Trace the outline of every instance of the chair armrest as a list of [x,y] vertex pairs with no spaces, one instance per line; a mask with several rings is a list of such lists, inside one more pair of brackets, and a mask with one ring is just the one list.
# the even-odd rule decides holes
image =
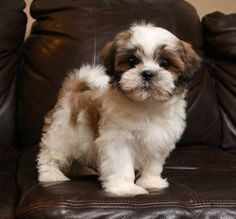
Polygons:
[[236,45],[236,13],[232,14],[226,15],[220,12],[214,12],[214,13],[207,15],[203,18],[203,35],[205,47],[205,51],[212,61],[211,72],[214,77],[215,81],[216,90],[221,117],[222,124],[221,127],[221,147],[235,154],[236,154],[236,100],[235,102],[236,96]]
[[24,40],[25,29],[27,20],[25,15],[23,11],[25,4],[23,0],[8,0],[6,1],[1,1],[0,12],[0,131],[0,144],[12,141],[14,137],[15,123],[15,80],[17,72],[20,66],[21,60],[19,53],[22,44]]

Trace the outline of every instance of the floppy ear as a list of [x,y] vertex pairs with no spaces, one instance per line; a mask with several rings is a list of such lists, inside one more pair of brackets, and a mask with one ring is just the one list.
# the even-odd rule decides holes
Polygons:
[[182,59],[185,65],[185,69],[181,76],[181,80],[188,83],[191,79],[194,73],[200,68],[201,64],[201,59],[193,49],[191,45],[183,41],[182,42],[183,48]]
[[111,76],[113,74],[114,70],[115,53],[116,49],[115,48],[115,44],[113,40],[112,42],[108,43],[100,52],[100,56],[103,63],[106,68],[106,73]]

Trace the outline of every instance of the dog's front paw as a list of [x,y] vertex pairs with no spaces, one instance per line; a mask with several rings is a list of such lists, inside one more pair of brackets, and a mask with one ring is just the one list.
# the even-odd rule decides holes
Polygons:
[[39,181],[42,182],[47,182],[64,181],[69,181],[70,179],[63,174],[58,168],[50,168],[46,171],[44,171],[40,172],[39,170]]
[[144,194],[147,194],[148,192],[147,190],[141,187],[136,185],[133,183],[124,183],[122,184],[116,185],[105,187],[105,191],[114,195],[119,196],[132,196]]
[[167,188],[169,185],[169,184],[166,179],[161,178],[161,176],[145,176],[147,177],[142,176],[137,180],[136,184],[148,190],[155,190]]

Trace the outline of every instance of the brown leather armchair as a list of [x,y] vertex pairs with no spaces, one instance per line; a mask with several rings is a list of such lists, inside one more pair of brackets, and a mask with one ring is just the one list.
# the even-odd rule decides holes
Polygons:
[[[0,218],[38,219],[55,218],[78,218],[85,219],[90,218],[186,218],[207,219],[236,218],[236,14],[227,15],[217,12],[208,15],[200,22],[195,9],[189,4],[182,0],[49,0],[34,0],[31,7],[31,14],[37,21],[33,24],[31,34],[24,43],[24,36],[26,21],[26,17],[23,12],[24,0],[1,1],[0,12],[0,189]],[[143,20],[152,22],[171,31],[180,38],[191,43],[195,49],[203,58],[203,66],[195,75],[191,83],[188,98],[188,109],[187,128],[175,151],[171,155],[166,163],[163,174],[169,178],[170,187],[161,191],[129,198],[111,197],[103,191],[96,175],[76,176],[70,182],[37,183],[36,158],[44,116],[52,107],[55,103],[58,90],[67,72],[79,66],[83,63],[99,63],[98,52],[118,32],[127,28],[132,22]]]

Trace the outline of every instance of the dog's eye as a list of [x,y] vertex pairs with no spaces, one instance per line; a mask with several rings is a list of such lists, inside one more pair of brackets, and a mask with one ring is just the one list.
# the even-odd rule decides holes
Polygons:
[[161,67],[167,70],[170,68],[170,64],[169,60],[165,59],[163,59],[160,63],[160,67]]
[[133,67],[141,62],[140,61],[136,56],[131,56],[128,60],[128,64],[132,67]]

